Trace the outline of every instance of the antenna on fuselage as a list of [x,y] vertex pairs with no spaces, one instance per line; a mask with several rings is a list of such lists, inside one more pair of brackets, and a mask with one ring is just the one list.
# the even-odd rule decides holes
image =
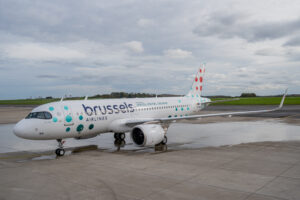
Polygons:
[[88,96],[85,96],[84,100],[87,100],[88,98]]

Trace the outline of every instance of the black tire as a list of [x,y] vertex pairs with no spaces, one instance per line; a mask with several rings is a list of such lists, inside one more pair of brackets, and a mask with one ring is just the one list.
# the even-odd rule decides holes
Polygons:
[[55,152],[57,156],[64,156],[65,152],[65,150],[60,148],[58,148],[58,150],[57,148]]
[[125,133],[119,133],[119,139],[124,140],[126,136]]
[[55,152],[56,155],[59,156],[59,149],[56,149]]
[[119,133],[114,133],[114,137],[116,141],[117,140],[120,138]]
[[168,141],[166,136],[164,136],[164,138],[161,143],[165,145],[166,143],[167,145],[167,141]]

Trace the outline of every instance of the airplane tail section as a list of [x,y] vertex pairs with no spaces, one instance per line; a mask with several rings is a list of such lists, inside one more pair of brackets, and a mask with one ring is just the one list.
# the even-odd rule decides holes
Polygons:
[[205,64],[202,64],[202,65],[199,69],[195,77],[194,78],[193,83],[188,94],[185,96],[192,97],[201,97],[203,86],[203,79],[205,72]]

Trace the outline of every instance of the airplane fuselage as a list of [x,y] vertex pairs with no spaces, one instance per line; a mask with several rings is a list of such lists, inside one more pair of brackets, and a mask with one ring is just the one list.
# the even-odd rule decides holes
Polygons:
[[15,126],[14,131],[17,136],[27,139],[40,140],[44,140],[70,138],[89,138],[102,133],[111,132],[120,133],[130,131],[132,127],[126,126],[122,122],[122,120],[135,119],[147,119],[179,117],[193,115],[205,107],[210,100],[211,99],[200,97],[167,97],[163,98],[144,98],[116,99],[94,100],[80,100],[62,101],[50,103],[39,106],[32,110],[31,114],[26,118],[22,120]]

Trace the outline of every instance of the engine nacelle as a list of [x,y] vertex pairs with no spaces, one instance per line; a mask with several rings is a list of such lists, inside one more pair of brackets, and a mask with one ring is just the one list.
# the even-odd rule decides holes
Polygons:
[[130,135],[134,143],[139,146],[153,146],[163,141],[165,135],[165,131],[164,130],[160,125],[154,124],[146,124],[142,125],[139,125],[134,127],[131,131]]

